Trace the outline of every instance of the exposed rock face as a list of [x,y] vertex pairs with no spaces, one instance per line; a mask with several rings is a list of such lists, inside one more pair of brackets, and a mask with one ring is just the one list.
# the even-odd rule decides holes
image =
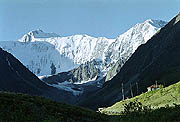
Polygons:
[[123,59],[119,60],[116,62],[116,63],[107,73],[105,81],[108,81],[112,79],[120,70],[124,64],[127,59],[121,60]]
[[[90,96],[79,104],[87,107],[87,106],[92,108],[96,105],[99,107],[108,106],[120,100],[122,100],[122,82],[124,87],[123,86],[125,96],[127,97],[131,97],[130,90],[132,86],[132,88],[133,94],[136,95],[142,92],[145,92],[147,87],[155,83],[156,79],[160,84],[168,85],[172,84],[180,80],[180,27],[180,23],[179,19],[180,15],[178,13],[178,16],[177,16],[173,19],[164,27],[156,34],[145,44],[141,45],[124,65],[120,70],[120,71],[115,77],[111,79],[111,81],[105,83],[102,89]],[[91,99],[91,103],[86,102]],[[138,91],[136,85],[136,84],[138,84]]]
[[100,71],[96,66],[98,65],[98,62],[97,62],[94,60],[90,62],[86,62],[86,63],[79,66],[78,68],[74,69],[71,71],[74,77],[78,79],[76,80],[80,82],[83,81],[87,81],[95,78],[99,75]]
[[65,72],[59,73],[55,75],[42,77],[41,80],[45,82],[49,85],[57,88],[63,90],[67,91],[72,92],[74,96],[76,96],[80,99],[84,99],[85,97],[101,88],[103,83],[104,83],[104,79],[103,81],[102,78],[101,73],[97,67],[101,63],[94,60],[90,62],[86,62],[85,64],[81,64],[79,67],[67,72]]
[[67,72],[58,73],[57,75],[54,75],[47,77],[42,78],[42,80],[48,83],[48,84],[52,84],[56,83],[54,84],[61,83],[67,81],[73,83],[82,83],[86,81],[87,82],[89,80],[98,78],[98,77],[100,74],[100,72],[98,68],[95,67],[99,64],[94,60],[90,62],[86,62],[85,64],[81,64],[79,67]]

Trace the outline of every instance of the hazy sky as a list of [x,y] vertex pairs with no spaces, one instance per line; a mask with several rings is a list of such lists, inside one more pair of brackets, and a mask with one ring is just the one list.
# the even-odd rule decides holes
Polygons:
[[61,36],[65,36],[77,34],[86,34],[97,37],[102,36],[109,38],[115,38],[119,35],[124,32],[137,23],[143,22],[147,19],[159,19],[163,20],[168,21],[180,12],[180,0],[0,0],[0,40],[16,40],[22,37],[23,35],[31,30],[39,29],[39,28],[47,32],[55,32]]

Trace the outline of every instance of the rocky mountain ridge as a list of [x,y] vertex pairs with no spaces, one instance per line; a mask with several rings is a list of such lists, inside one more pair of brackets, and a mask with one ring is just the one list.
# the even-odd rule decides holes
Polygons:
[[[25,35],[18,41],[12,41],[0,42],[0,47],[7,51],[11,53],[17,58],[29,69],[38,76],[47,75],[51,75],[51,65],[53,64],[56,68],[56,73],[64,72],[69,71],[73,69],[78,67],[78,66],[87,62],[95,61],[99,64],[95,66],[105,77],[106,74],[119,59],[122,66],[128,59],[132,55],[139,45],[146,43],[149,38],[154,34],[162,27],[167,23],[159,20],[148,20],[144,22],[137,24],[126,32],[115,39],[108,39],[104,37],[95,38],[87,35],[77,35],[66,37],[61,37],[54,33],[46,33],[41,30],[36,30],[32,31]],[[93,77],[89,77],[89,81]]]

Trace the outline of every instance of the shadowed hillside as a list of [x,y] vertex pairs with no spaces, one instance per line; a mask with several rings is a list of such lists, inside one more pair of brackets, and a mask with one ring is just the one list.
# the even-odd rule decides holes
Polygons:
[[5,51],[0,48],[0,68],[1,66],[0,73],[0,91],[6,91],[18,93],[26,93],[26,94],[42,96],[55,100],[60,101],[65,101],[69,103],[73,103],[76,101],[73,101],[74,97],[71,93],[54,88],[47,85],[36,77],[33,73],[28,70],[24,65],[13,56],[9,53]]
[[6,121],[11,122],[96,122],[103,122],[107,120],[108,122],[109,117],[105,115],[98,113],[94,111],[70,105],[64,103],[60,103],[56,102],[40,97],[35,97],[23,94],[16,94],[0,92],[0,120],[4,122]]

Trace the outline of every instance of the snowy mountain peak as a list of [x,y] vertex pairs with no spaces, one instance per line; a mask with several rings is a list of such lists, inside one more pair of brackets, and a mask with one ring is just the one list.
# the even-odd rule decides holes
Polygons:
[[40,29],[35,30],[31,31],[23,36],[19,41],[22,42],[31,42],[36,41],[33,39],[38,38],[46,38],[57,37],[61,37],[55,33],[46,33],[42,30]]
[[118,60],[122,60],[123,63],[134,53],[138,46],[145,43],[162,27],[167,23],[159,20],[153,20],[149,19],[142,23],[137,24],[126,32],[122,34],[116,39],[110,39],[103,37],[97,37],[99,38],[89,36],[85,34],[74,35],[66,37],[61,37],[54,33],[48,33],[44,32],[40,29],[31,31],[27,34],[22,37],[19,41],[22,42],[30,42],[25,44],[17,42],[1,42],[0,45],[4,50],[8,50],[10,52],[15,56],[26,66],[34,73],[37,75],[47,75],[51,74],[51,65],[54,64],[56,68],[56,73],[68,71],[74,68],[79,66],[80,64],[84,64],[93,60],[98,61],[97,66],[103,73],[109,70]]
[[180,11],[179,13],[176,17],[176,19],[174,23],[175,24],[179,22],[180,20]]
[[77,35],[73,35],[68,38],[76,39],[89,38],[93,38],[91,36],[84,34],[75,34]]
[[160,20],[147,19],[144,23],[145,24],[149,24],[155,27],[160,28],[167,24],[167,22]]

